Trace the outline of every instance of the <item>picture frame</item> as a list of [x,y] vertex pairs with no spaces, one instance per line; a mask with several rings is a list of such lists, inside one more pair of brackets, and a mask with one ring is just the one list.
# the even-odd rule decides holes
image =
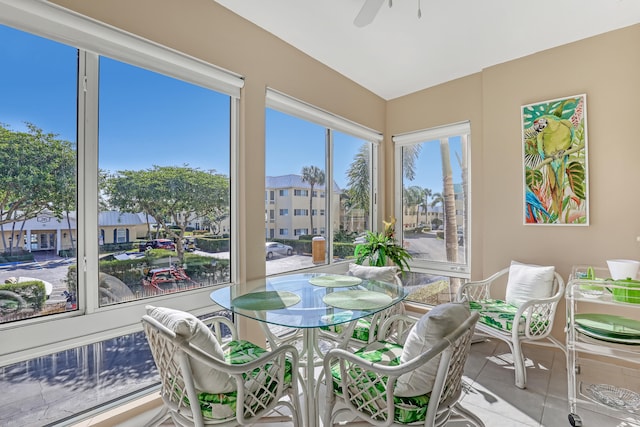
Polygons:
[[582,94],[532,103],[521,106],[521,116],[524,196],[523,205],[523,224],[528,225],[550,225],[583,226],[589,225],[587,142],[587,109],[586,94]]

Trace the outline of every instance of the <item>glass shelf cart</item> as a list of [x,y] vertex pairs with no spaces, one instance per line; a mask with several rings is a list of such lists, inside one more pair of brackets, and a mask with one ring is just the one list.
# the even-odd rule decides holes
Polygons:
[[572,426],[583,426],[579,413],[582,409],[603,414],[628,423],[640,423],[640,286],[634,290],[635,283],[612,281],[608,268],[593,268],[585,266],[575,266],[566,289],[567,323],[566,333],[569,421]]

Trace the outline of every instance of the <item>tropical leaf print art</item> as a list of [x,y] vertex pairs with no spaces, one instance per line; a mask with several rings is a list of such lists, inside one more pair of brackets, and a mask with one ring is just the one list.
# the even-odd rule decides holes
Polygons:
[[586,105],[586,94],[531,104],[522,107],[522,120],[525,194],[524,203],[524,220],[526,224],[543,224],[588,225],[588,203]]

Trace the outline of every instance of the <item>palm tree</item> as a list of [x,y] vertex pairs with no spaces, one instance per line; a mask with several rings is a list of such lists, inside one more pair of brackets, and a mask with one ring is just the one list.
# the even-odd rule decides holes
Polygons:
[[370,207],[370,195],[371,191],[370,174],[370,143],[363,143],[360,147],[358,152],[355,156],[346,173],[348,180],[348,195],[350,202],[351,209],[362,209],[364,213],[365,218],[368,218]]
[[403,171],[406,179],[412,182],[415,178],[416,173],[415,166],[416,161],[419,156],[421,149],[421,145],[416,144],[403,147],[402,161],[403,165]]
[[[442,194],[443,193],[437,192],[432,194],[431,208],[434,209],[439,204],[441,204],[444,208],[444,198]],[[444,209],[443,207],[443,211],[444,213]]]
[[428,223],[428,200],[432,195],[433,194],[431,189],[427,188],[422,188],[421,191],[422,200],[421,205],[423,207],[425,216],[425,224]]
[[455,196],[450,158],[450,153],[448,139],[443,138],[440,141],[442,160],[443,182],[443,191],[445,218],[445,240],[447,261],[457,263],[458,259],[457,221],[456,217]]
[[301,171],[302,177],[302,181],[307,182],[310,186],[309,203],[310,225],[310,233],[314,235],[313,220],[313,210],[312,206],[313,198],[313,194],[315,185],[325,185],[325,174],[323,170],[316,166],[304,166]]
[[404,205],[410,207],[414,207],[415,205],[416,211],[416,226],[419,222],[419,207],[423,200],[422,192],[422,188],[418,186],[411,186],[404,189],[403,192]]

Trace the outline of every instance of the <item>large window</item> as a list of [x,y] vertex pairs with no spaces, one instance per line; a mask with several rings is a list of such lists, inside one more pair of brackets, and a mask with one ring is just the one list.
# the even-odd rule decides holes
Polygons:
[[[287,244],[295,248],[293,258],[267,260],[267,275],[341,261],[353,255],[354,239],[370,226],[373,213],[374,176],[373,159],[377,142],[381,141],[381,135],[370,130],[269,89],[267,95],[266,128],[266,191],[278,191],[281,196],[291,194],[295,197],[280,197],[276,202],[278,209],[290,209],[295,215],[287,217],[281,216],[276,219],[277,223],[265,223],[266,236],[273,235],[268,229],[280,229],[279,237]],[[293,235],[284,240],[282,230],[285,225],[287,229],[293,229]],[[323,239],[325,244],[315,244],[314,238]],[[324,259],[324,263],[316,261]]]
[[[27,0],[19,2],[0,0],[0,48],[5,66],[0,69],[0,265],[0,332],[3,338],[0,350],[0,366],[41,361],[53,354],[131,334],[141,329],[139,320],[145,304],[162,304],[170,298],[171,306],[198,314],[210,313],[209,286],[233,280],[234,245],[232,197],[236,168],[233,161],[237,138],[238,102],[243,80],[223,70],[82,17],[45,2]],[[120,396],[137,390],[139,378],[126,377],[118,384]],[[96,343],[95,367],[97,377],[102,378],[104,349]],[[73,400],[76,413],[88,408],[81,399]],[[132,342],[124,338],[115,342],[133,352]],[[197,251],[185,242],[195,239]]]
[[[230,223],[230,182],[229,178],[230,140],[230,96],[160,74],[101,56],[99,67],[99,156],[101,207],[99,226],[103,229],[126,224],[131,231],[125,240],[120,234],[117,241],[100,242],[100,301],[102,305],[118,303],[230,281],[229,256],[229,236],[222,231]],[[197,251],[187,252],[185,242],[194,238]],[[203,224],[203,230],[196,230],[196,224]]]
[[[67,302],[64,292],[69,290],[65,283],[69,276],[69,266],[75,264],[75,251],[77,244],[76,212],[77,174],[77,120],[78,52],[75,48],[5,26],[0,25],[0,49],[4,64],[12,64],[0,68],[0,178],[0,263],[13,268],[0,268],[0,323],[4,324],[73,309]],[[56,266],[55,261],[66,260],[63,266]]]
[[469,244],[470,230],[469,199],[470,193],[468,152],[469,148],[470,128],[468,122],[394,136],[396,169],[396,215],[399,226],[397,230],[403,245],[412,255],[412,272],[406,280],[415,290],[410,299],[431,304],[448,300],[455,291],[461,279],[469,276]]

